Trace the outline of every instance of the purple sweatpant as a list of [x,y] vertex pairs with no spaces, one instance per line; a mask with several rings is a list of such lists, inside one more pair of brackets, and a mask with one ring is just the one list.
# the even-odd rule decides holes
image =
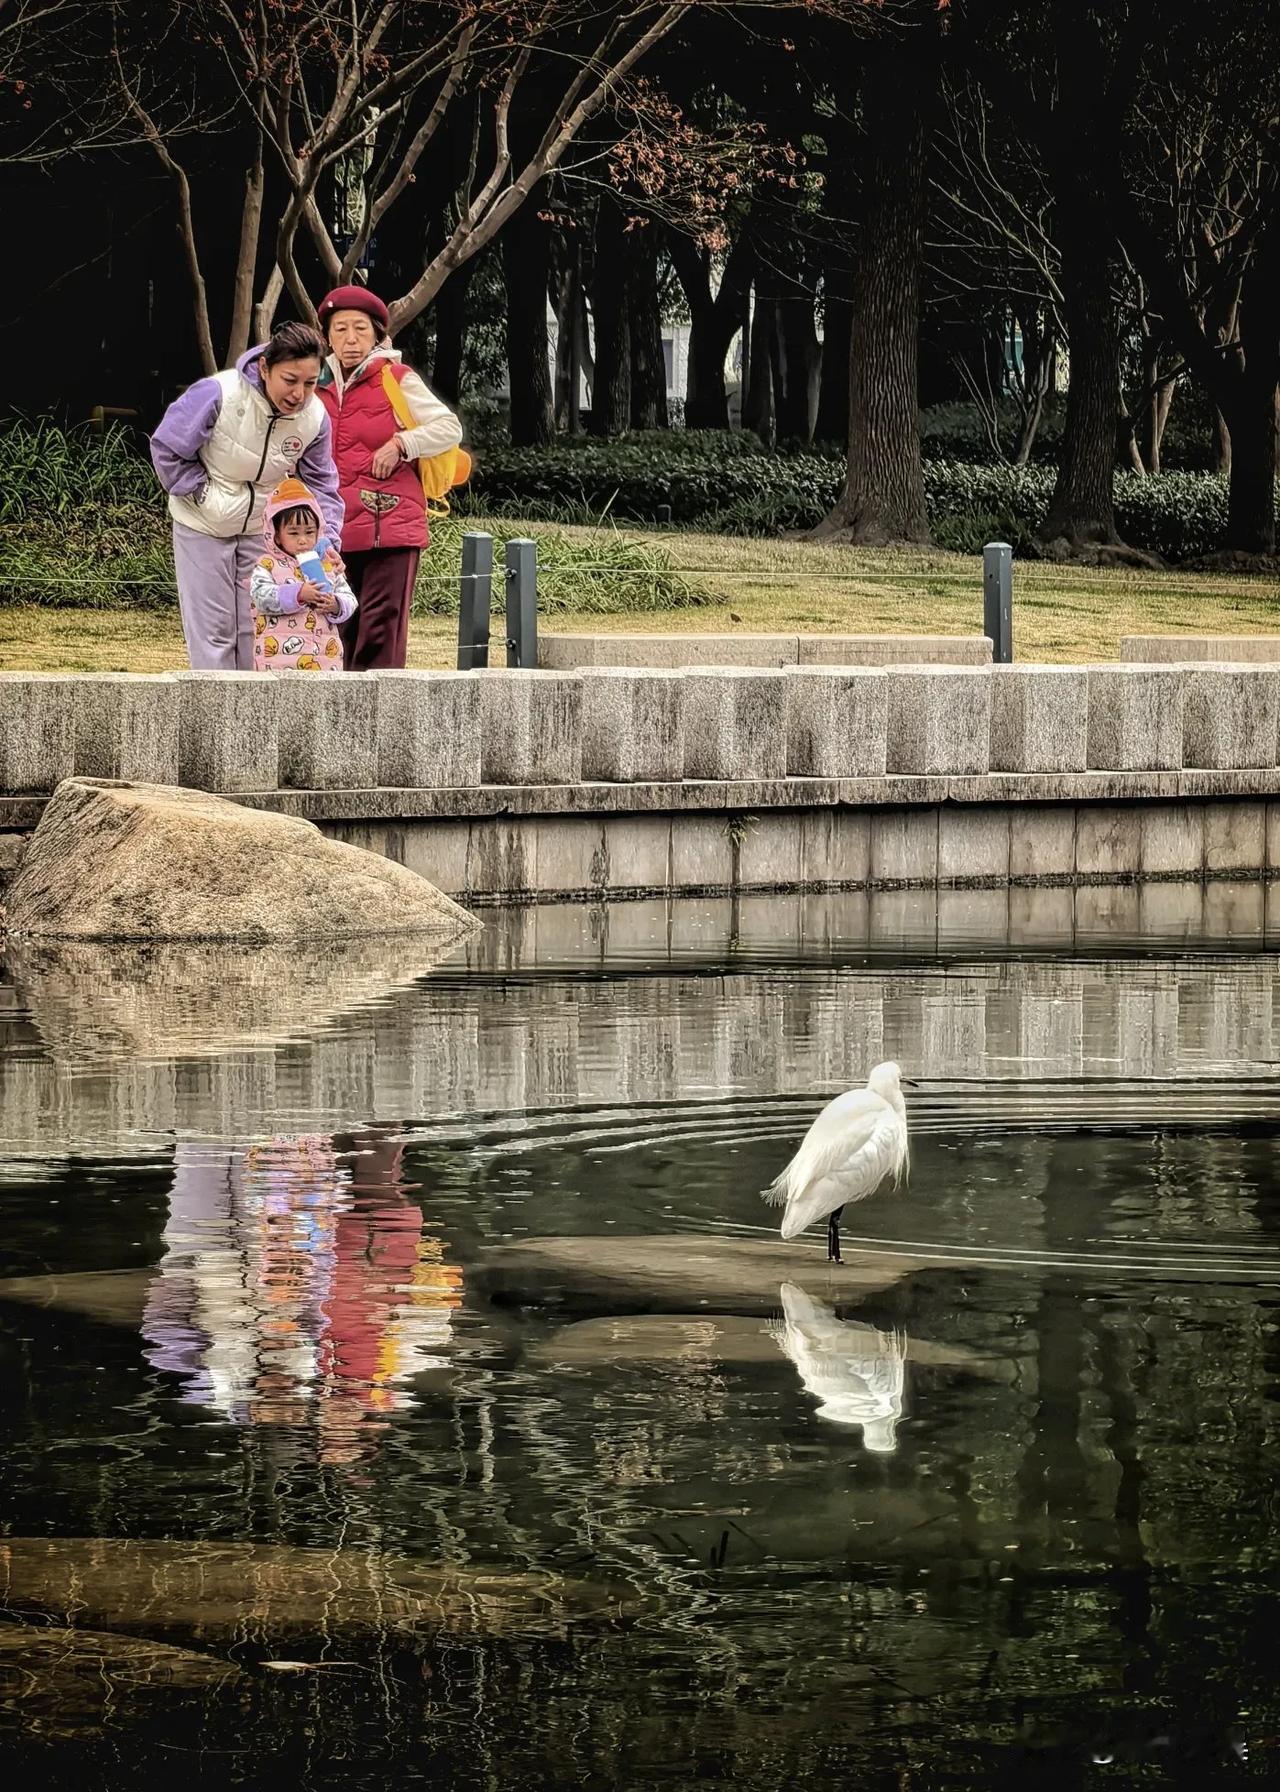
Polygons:
[[173,525],[173,543],[180,612],[190,666],[196,670],[253,670],[253,629],[248,583],[255,562],[263,552],[262,538],[245,536],[222,538],[203,534],[175,521]]

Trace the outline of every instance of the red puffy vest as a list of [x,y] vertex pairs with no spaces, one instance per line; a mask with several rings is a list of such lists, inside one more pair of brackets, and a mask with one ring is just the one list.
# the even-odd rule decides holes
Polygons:
[[376,355],[338,397],[338,387],[327,369],[317,390],[331,421],[333,454],[345,510],[341,544],[345,553],[381,548],[424,548],[428,543],[429,533],[421,480],[414,460],[400,462],[387,480],[375,480],[371,472],[372,456],[400,427],[384,391],[382,375],[386,366],[399,381],[405,372],[402,364]]

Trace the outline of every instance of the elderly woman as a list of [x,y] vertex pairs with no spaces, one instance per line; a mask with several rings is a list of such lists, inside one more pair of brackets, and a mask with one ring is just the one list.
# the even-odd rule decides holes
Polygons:
[[181,618],[191,667],[203,670],[253,670],[254,638],[248,583],[254,563],[261,553],[264,509],[272,492],[285,477],[298,476],[320,502],[328,538],[339,547],[344,522],[328,414],[316,394],[325,346],[314,327],[291,322],[240,358],[235,368],[198,381],[169,407],[151,439],[152,463],[169,500]]
[[350,671],[403,667],[406,662],[409,612],[421,553],[429,541],[427,510],[416,460],[441,454],[462,441],[460,421],[404,362],[387,338],[388,310],[383,301],[364,287],[346,285],[327,294],[317,312],[330,351],[317,393],[330,418],[340,487],[346,510],[342,548],[349,581],[359,601],[356,613],[344,631],[345,661]]

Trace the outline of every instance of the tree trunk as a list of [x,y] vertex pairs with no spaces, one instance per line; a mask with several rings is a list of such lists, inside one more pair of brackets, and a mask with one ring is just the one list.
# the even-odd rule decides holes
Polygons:
[[253,316],[257,261],[264,201],[265,177],[262,130],[259,125],[255,158],[246,172],[240,235],[233,284],[232,315],[225,366],[232,367],[250,345],[249,337]]
[[739,324],[743,301],[750,288],[754,251],[750,218],[741,227],[728,254],[717,293],[712,297],[710,279],[710,255],[689,238],[672,229],[668,237],[669,250],[689,307],[691,318],[684,420],[688,429],[728,429],[729,419],[724,360]]
[[926,200],[926,107],[937,79],[933,65],[908,49],[872,71],[865,94],[867,208],[855,274],[851,334],[848,465],[845,486],[837,505],[816,531],[871,545],[930,539],[925,509],[918,406],[918,341]]
[[603,437],[616,437],[629,429],[631,417],[631,324],[628,285],[628,247],[624,215],[617,205],[603,196],[598,205],[592,294],[595,329],[595,372],[591,411],[591,434]]
[[776,330],[775,304],[756,292],[750,343],[748,398],[741,415],[742,426],[754,432],[765,444],[772,444],[774,437],[773,360],[773,340]]
[[462,371],[470,313],[467,298],[472,275],[479,263],[478,257],[459,268],[441,290],[434,307],[435,341],[431,373],[432,383],[437,393],[449,403],[456,404],[461,396]]
[[852,281],[846,265],[842,259],[828,263],[825,277],[824,332],[821,355],[820,384],[815,436],[821,442],[847,442],[849,429],[850,355],[852,320]]
[[715,315],[713,306],[691,308],[684,419],[687,429],[729,429],[727,388],[724,369],[727,344],[722,325]]
[[549,235],[547,227],[538,217],[538,204],[529,202],[513,215],[502,232],[501,245],[507,297],[507,355],[510,391],[510,425],[512,442],[519,446],[540,446],[553,441],[555,432],[547,321]]
[[813,295],[791,291],[778,299],[779,339],[782,350],[782,385],[778,400],[777,432],[780,439],[807,445],[812,441],[817,417],[821,360],[821,349],[816,332]]
[[1047,516],[1038,531],[1039,539],[1060,552],[1072,553],[1087,543],[1118,544],[1112,496],[1117,424],[1120,403],[1117,328],[1110,281],[1110,239],[1086,177],[1063,157],[1059,161],[1057,189],[1066,329],[1070,360],[1066,417],[1057,480]]
[[1270,555],[1276,551],[1275,511],[1277,459],[1276,390],[1274,383],[1250,381],[1246,375],[1247,390],[1234,405],[1229,416],[1231,453],[1227,539],[1228,548],[1247,553]]
[[584,327],[581,261],[581,245],[576,232],[570,232],[570,242],[559,269],[559,289],[556,299],[557,325],[557,345],[554,406],[557,426],[572,435],[580,434],[580,402],[583,365],[582,346]]
[[1276,548],[1277,405],[1280,385],[1280,209],[1273,205],[1242,286],[1238,317],[1240,360],[1233,402],[1225,408],[1232,444],[1227,539],[1228,549],[1271,556]]
[[631,428],[647,430],[668,428],[666,367],[662,349],[661,316],[658,289],[658,229],[655,221],[636,226],[630,234],[629,274],[631,373]]
[[1215,410],[1215,427],[1213,445],[1213,467],[1216,474],[1229,477],[1232,467],[1232,446],[1230,432],[1225,418],[1220,410]]

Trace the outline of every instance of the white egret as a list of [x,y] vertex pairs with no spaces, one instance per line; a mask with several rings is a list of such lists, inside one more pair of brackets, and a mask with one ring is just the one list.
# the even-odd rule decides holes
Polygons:
[[770,1327],[771,1335],[794,1364],[805,1389],[819,1400],[817,1416],[835,1424],[861,1427],[864,1448],[874,1453],[890,1453],[896,1448],[896,1426],[903,1413],[907,1340],[903,1331],[886,1333],[869,1325],[839,1320],[830,1306],[789,1282],[779,1288],[784,1320]]
[[875,1066],[864,1089],[852,1090],[833,1099],[815,1119],[794,1157],[765,1192],[764,1199],[784,1207],[780,1236],[789,1241],[823,1216],[828,1217],[828,1260],[840,1262],[839,1219],[845,1205],[871,1195],[890,1174],[898,1186],[908,1167],[908,1132],[900,1066],[892,1060]]

